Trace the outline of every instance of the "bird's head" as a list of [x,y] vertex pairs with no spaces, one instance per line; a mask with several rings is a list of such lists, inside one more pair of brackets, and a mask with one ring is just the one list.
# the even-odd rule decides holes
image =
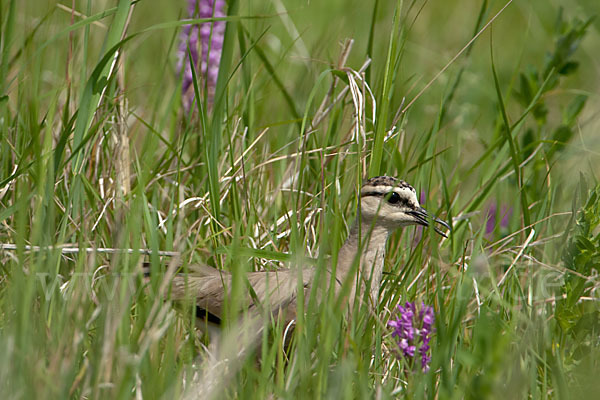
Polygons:
[[[363,221],[368,223],[374,220],[376,224],[381,224],[390,230],[409,225],[416,225],[429,226],[429,218],[434,222],[450,230],[450,226],[444,221],[434,216],[429,216],[426,210],[420,206],[415,189],[406,182],[392,177],[384,176],[378,176],[365,181],[360,191],[361,203],[361,217]],[[446,234],[434,225],[434,230],[439,234],[446,237]]]

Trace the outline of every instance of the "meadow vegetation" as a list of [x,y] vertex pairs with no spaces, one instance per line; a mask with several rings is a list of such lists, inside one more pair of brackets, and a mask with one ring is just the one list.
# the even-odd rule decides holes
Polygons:
[[[185,22],[186,2],[79,0],[57,2],[3,0],[0,7],[0,390],[3,398],[253,398],[584,398],[600,390],[600,286],[599,88],[600,11],[595,0],[371,1],[227,1],[227,28],[213,101],[207,98],[201,75],[195,74],[193,88],[200,101],[188,111],[183,105],[177,62],[178,38]],[[447,240],[428,230],[408,228],[390,237],[385,275],[378,309],[346,317],[336,299],[311,304],[299,318],[289,349],[283,344],[284,327],[265,317],[260,347],[238,338],[239,297],[246,292],[244,272],[306,263],[325,268],[343,242],[357,211],[356,191],[365,177],[386,174],[414,184],[425,208],[453,224]],[[195,330],[193,304],[171,304],[165,277],[177,267],[196,263],[229,270],[235,275],[222,346],[213,346]],[[401,355],[388,322],[407,301],[432,306],[435,316],[429,371]],[[144,261],[153,273],[148,281],[140,271]]]

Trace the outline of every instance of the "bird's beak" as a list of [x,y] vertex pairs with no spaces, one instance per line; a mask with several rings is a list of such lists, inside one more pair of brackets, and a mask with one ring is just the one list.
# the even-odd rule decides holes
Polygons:
[[[408,211],[407,214],[411,215],[415,220],[416,223],[423,226],[428,227],[429,225],[428,219],[430,219],[434,222],[439,224],[446,228],[446,229],[451,230],[451,227],[444,221],[440,219],[433,215],[430,216],[424,208],[420,207],[416,210],[412,211]],[[434,224],[433,228],[435,232],[447,238],[447,235],[443,232]]]

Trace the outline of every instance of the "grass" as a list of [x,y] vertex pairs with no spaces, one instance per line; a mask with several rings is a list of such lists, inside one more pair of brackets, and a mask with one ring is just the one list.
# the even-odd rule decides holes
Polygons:
[[[181,81],[175,69],[175,51],[185,3],[75,1],[62,3],[6,1],[0,7],[0,244],[15,246],[0,251],[0,386],[6,398],[160,398],[210,396],[218,398],[582,398],[598,391],[599,360],[598,258],[600,253],[597,130],[600,123],[596,50],[600,40],[598,19],[590,19],[594,2],[528,1],[484,1],[477,5],[460,2],[229,2],[228,26],[214,103],[187,114],[181,104]],[[334,297],[300,315],[290,351],[284,351],[283,327],[268,319],[244,323],[266,325],[257,348],[237,322],[239,296],[246,292],[243,272],[294,265],[309,255],[321,271],[337,253],[357,212],[355,193],[364,176],[395,175],[415,184],[426,208],[454,224],[448,240],[409,228],[390,237],[385,277],[377,309],[346,318]],[[163,277],[167,267],[199,262],[235,273],[222,347],[212,347],[196,334],[192,304],[171,304]],[[431,369],[425,374],[395,355],[396,345],[386,324],[399,303],[424,301],[436,310]],[[144,249],[148,252],[86,252],[83,248]],[[153,275],[148,284],[140,274],[141,261],[150,262]],[[477,38],[453,62],[449,63],[472,38]],[[72,253],[60,251],[60,246],[82,249]]]

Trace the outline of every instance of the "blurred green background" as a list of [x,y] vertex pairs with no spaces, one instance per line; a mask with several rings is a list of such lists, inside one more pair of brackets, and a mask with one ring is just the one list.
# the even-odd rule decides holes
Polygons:
[[[598,13],[597,3],[590,1],[516,1],[510,4],[498,19],[474,43],[467,56],[460,56],[422,95],[410,109],[405,127],[410,135],[418,135],[428,129],[436,118],[442,101],[458,72],[463,69],[462,80],[454,95],[455,101],[447,112],[447,121],[440,139],[453,146],[449,151],[453,159],[463,159],[464,165],[469,165],[468,156],[484,150],[492,135],[492,128],[488,122],[497,116],[496,97],[490,65],[490,46],[494,52],[498,77],[503,87],[519,89],[518,73],[530,67],[541,69],[556,40],[556,23],[560,11],[566,20],[573,18],[586,19]],[[354,39],[354,46],[347,65],[358,70],[368,55],[373,59],[369,74],[374,91],[381,85],[395,2],[380,1],[374,19],[373,51],[367,54],[370,29],[373,19],[374,2],[335,1],[317,2],[276,1],[272,2],[250,1],[239,4],[239,15],[251,17],[241,23],[249,38],[258,38],[262,33],[259,46],[289,93],[305,102],[319,73],[337,62],[343,40]],[[409,2],[402,3],[406,19],[406,40],[397,73],[392,103],[399,105],[404,97],[406,105],[432,77],[446,65],[473,36],[482,1]],[[178,82],[175,66],[177,30],[159,28],[140,35],[128,44],[123,62],[126,94],[129,102],[137,114],[151,120],[158,118],[156,106],[163,111]],[[597,57],[599,21],[596,17],[573,59],[580,64],[577,73],[564,77],[560,87],[544,95],[544,100],[550,105],[549,120],[560,120],[560,108],[580,92],[591,96],[578,124],[577,138],[570,142],[562,158],[563,164],[556,173],[577,171],[593,166],[598,142],[594,133],[598,128],[598,61]],[[43,76],[39,82],[43,90],[56,90],[65,79],[68,37],[63,35],[38,50],[48,38],[64,30],[71,20],[70,3],[60,7],[54,2],[29,1],[18,6],[16,17],[24,38],[45,18],[33,37],[27,51],[36,51],[35,57],[42,60]],[[260,67],[260,57],[251,52],[245,62],[259,67],[253,72],[252,84],[259,94],[252,98],[256,126],[272,126],[271,136],[290,128],[284,123],[294,117],[270,74]],[[182,18],[186,14],[184,1],[163,3],[158,6],[148,0],[136,3],[128,32],[137,32]],[[68,68],[77,72],[85,63],[90,70],[98,60],[106,30],[106,20],[90,25],[87,38],[81,28],[73,32],[73,61]],[[113,2],[95,1],[89,4],[89,15],[114,7]],[[485,22],[507,3],[491,0],[487,3]],[[79,91],[86,77],[72,71],[72,86]],[[134,137],[143,140],[145,127],[138,125],[130,127]],[[75,10],[87,10],[88,3],[75,1]],[[508,114],[514,114],[518,111],[508,102]],[[84,39],[88,50],[81,52]],[[21,79],[32,79],[29,73]],[[240,84],[234,79],[230,85]],[[74,16],[75,23],[82,18]]]
[[[199,387],[219,397],[244,398],[581,398],[598,390],[599,350],[598,270],[600,249],[597,177],[600,154],[600,22],[598,1],[290,1],[229,1],[231,35],[225,39],[226,56],[217,91],[224,101],[187,114],[181,104],[181,80],[176,67],[180,31],[187,6],[185,1],[1,1],[0,186],[0,243],[15,245],[16,250],[0,250],[0,390],[11,398],[168,398],[198,394]],[[287,266],[288,254],[317,256],[336,253],[356,212],[355,193],[363,177],[377,174],[395,175],[414,184],[428,209],[453,222],[454,230],[447,241],[409,229],[392,236],[378,311],[344,323],[342,311],[327,309],[299,329],[292,353],[285,353],[276,333],[264,338],[259,363],[252,355],[227,369],[212,387],[201,379],[211,367],[200,366],[211,353],[193,328],[193,306],[172,307],[156,273],[149,284],[139,275],[141,260],[149,262],[153,272],[163,271],[170,258],[78,253],[65,256],[55,248],[29,253],[25,245],[149,249],[181,252],[176,263],[201,262],[236,273]],[[394,355],[394,340],[385,326],[398,303],[418,300],[434,306],[437,320],[431,372],[422,374]],[[372,61],[355,93],[367,98],[360,127],[364,136],[354,134],[356,107],[349,94],[335,104],[327,94],[339,95],[368,58]],[[505,5],[498,17],[436,80],[432,80]],[[114,74],[106,74],[111,57],[101,60],[114,45],[120,57]],[[312,125],[321,102],[332,107],[321,123]],[[347,39],[354,41],[344,66],[338,61]],[[378,107],[372,119],[373,105],[367,84]]]

